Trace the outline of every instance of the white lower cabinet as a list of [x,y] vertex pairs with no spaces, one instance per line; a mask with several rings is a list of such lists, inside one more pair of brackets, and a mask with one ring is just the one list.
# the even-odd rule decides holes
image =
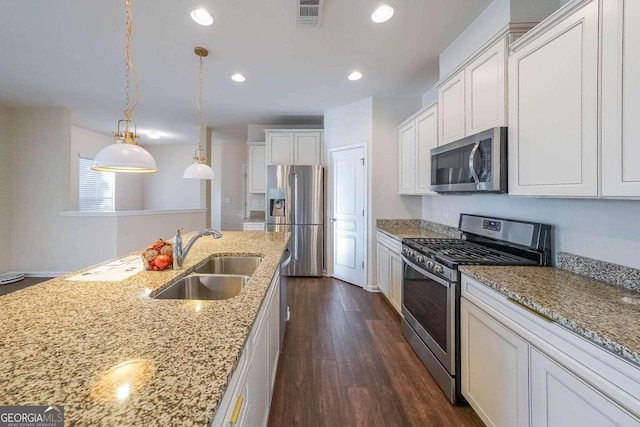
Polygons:
[[528,393],[528,343],[476,307],[463,299],[461,303],[461,345],[462,393],[487,426],[527,426],[529,414]]
[[377,285],[380,290],[385,296],[398,313],[401,313],[402,295],[402,273],[401,242],[394,239],[381,232],[377,231]]
[[531,363],[530,367],[531,383],[531,426],[536,427],[560,427],[571,426],[590,427],[639,426],[639,420],[633,418],[617,405],[587,384],[581,379],[546,356],[535,348],[531,348]]
[[526,309],[492,289],[463,274],[461,290],[461,389],[463,395],[486,425],[498,427],[603,427],[607,426],[640,427],[640,368],[604,350],[595,344]]
[[279,272],[274,275],[241,357],[211,424],[212,427],[233,426],[253,426],[261,427],[267,425],[272,393],[280,350],[279,330],[280,326],[279,304],[280,290],[280,279]]

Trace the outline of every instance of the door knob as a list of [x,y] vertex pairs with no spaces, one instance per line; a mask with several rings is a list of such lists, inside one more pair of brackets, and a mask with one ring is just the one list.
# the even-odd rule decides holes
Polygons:
[[337,218],[331,218],[330,221],[334,223],[337,221]]

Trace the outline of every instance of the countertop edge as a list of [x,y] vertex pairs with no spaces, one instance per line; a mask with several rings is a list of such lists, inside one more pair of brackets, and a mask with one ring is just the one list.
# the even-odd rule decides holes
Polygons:
[[512,299],[534,311],[550,318],[557,324],[570,332],[574,333],[579,336],[586,339],[593,344],[607,351],[640,368],[640,354],[608,338],[604,337],[572,320],[560,315],[553,311],[524,297],[518,293],[512,291],[489,279],[485,276],[477,273],[461,265],[460,272],[507,297]]

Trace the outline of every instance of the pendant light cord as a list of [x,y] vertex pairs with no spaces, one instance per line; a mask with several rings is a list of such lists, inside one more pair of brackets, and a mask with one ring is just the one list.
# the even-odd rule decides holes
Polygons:
[[203,81],[203,61],[202,56],[199,56],[199,89],[197,102],[197,106],[199,117],[199,139],[198,143],[199,145],[200,155],[202,152],[203,117],[202,110],[202,103]]
[[[139,90],[137,74],[135,68],[132,63],[130,57],[130,51],[131,37],[133,26],[133,18],[130,4],[130,0],[125,0],[126,10],[126,34],[125,57],[125,78],[126,82],[125,87],[125,108],[124,112],[126,121],[131,121],[131,114],[138,104],[139,98]],[[129,106],[130,102],[130,74],[133,75],[135,86],[135,101],[132,107]]]

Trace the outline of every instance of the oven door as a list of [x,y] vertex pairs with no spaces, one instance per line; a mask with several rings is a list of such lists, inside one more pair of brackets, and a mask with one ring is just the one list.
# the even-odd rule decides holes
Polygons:
[[403,256],[404,266],[402,312],[406,320],[442,365],[451,375],[455,375],[455,314],[456,282],[450,282],[431,273],[426,271]]

